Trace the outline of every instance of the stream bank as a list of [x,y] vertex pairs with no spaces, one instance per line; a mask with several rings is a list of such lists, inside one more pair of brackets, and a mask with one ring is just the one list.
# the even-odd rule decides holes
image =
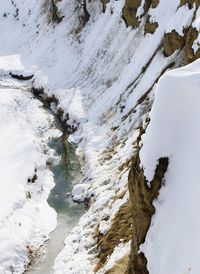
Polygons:
[[83,215],[84,211],[84,205],[73,202],[69,193],[72,189],[73,185],[77,179],[81,176],[80,171],[80,165],[76,156],[75,151],[75,145],[63,141],[63,137],[62,137],[49,141],[50,148],[55,149],[56,155],[60,157],[60,159],[54,160],[52,164],[51,169],[54,175],[55,186],[52,190],[49,196],[48,201],[49,205],[55,209],[57,213],[57,226],[55,230],[51,233],[48,241],[44,243],[38,251],[35,257],[30,264],[27,271],[24,273],[29,274],[50,274],[55,259],[59,252],[63,249],[64,245],[64,241],[67,235],[73,228],[78,222],[79,218]]
[[[41,107],[49,116],[54,117],[54,127],[58,129],[62,132],[62,136],[54,138],[49,140],[48,145],[49,149],[54,150],[54,155],[47,163],[47,164],[52,172],[54,177],[55,186],[51,191],[47,201],[50,207],[51,207],[57,212],[57,225],[55,230],[49,235],[49,239],[35,252],[30,254],[30,263],[24,273],[29,274],[50,274],[55,259],[64,246],[64,241],[67,235],[73,228],[78,223],[79,219],[83,214],[85,209],[83,204],[80,204],[73,202],[70,194],[74,184],[81,178],[81,168],[75,152],[76,148],[75,144],[69,143],[68,140],[67,128],[65,123],[60,116],[52,111],[50,107],[51,102],[51,98],[45,102],[45,98],[38,96],[31,90],[33,94],[33,100],[39,100],[44,104]],[[28,86],[26,90],[30,90]]]

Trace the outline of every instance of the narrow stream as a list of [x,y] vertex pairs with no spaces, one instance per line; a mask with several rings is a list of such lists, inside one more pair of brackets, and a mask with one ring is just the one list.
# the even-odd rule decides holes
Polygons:
[[55,150],[56,154],[61,157],[58,163],[53,163],[51,169],[54,175],[55,186],[52,190],[48,199],[49,205],[55,209],[57,213],[57,226],[55,230],[51,233],[49,239],[38,251],[35,258],[31,263],[28,269],[25,273],[28,274],[50,274],[55,259],[59,252],[63,249],[64,245],[64,240],[68,234],[78,222],[79,218],[83,215],[84,211],[84,206],[73,202],[69,194],[72,189],[74,182],[81,176],[80,171],[80,166],[77,158],[75,152],[75,145],[71,144],[67,141],[67,137],[62,137],[49,141],[49,147]]

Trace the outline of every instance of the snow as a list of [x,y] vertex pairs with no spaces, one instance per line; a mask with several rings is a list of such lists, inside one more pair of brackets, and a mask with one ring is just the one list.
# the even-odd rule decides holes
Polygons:
[[[197,30],[199,30],[200,26],[200,7],[199,7],[196,12],[196,17],[192,24],[192,27]],[[192,47],[194,51],[195,54],[199,48],[200,42],[200,36],[198,35],[197,39],[193,42],[193,46]]]
[[154,274],[167,273],[175,274],[180,273],[192,273],[197,274],[200,270],[199,262],[194,254],[199,254],[200,250],[198,243],[200,226],[199,217],[199,211],[200,207],[199,198],[199,193],[200,189],[198,181],[199,173],[199,155],[200,151],[199,140],[200,131],[199,126],[200,122],[199,103],[200,91],[199,87],[200,71],[200,61],[198,60],[190,65],[167,72],[160,80],[155,93],[155,100],[152,111],[150,115],[151,121],[142,140],[143,146],[140,153],[141,162],[144,169],[145,175],[149,181],[152,179],[157,162],[160,157],[169,157],[169,166],[165,178],[165,186],[162,187],[158,199],[154,201],[156,212],[152,220],[151,226],[147,234],[146,241],[141,247],[148,261],[148,268],[149,272]]
[[[128,200],[127,189],[128,173],[135,150],[134,146],[139,133],[138,129],[151,107],[153,99],[156,80],[175,59],[178,65],[179,58],[176,53],[168,58],[164,57],[160,46],[164,33],[173,27],[181,33],[183,27],[188,24],[192,12],[186,7],[179,8],[180,0],[169,1],[161,0],[157,8],[148,11],[152,21],[158,22],[159,26],[154,34],[143,35],[146,15],[142,17],[139,29],[126,28],[125,24],[121,16],[124,0],[110,1],[103,15],[101,1],[91,1],[88,5],[88,9],[91,15],[90,21],[82,29],[78,18],[82,14],[76,7],[76,1],[62,0],[59,4],[59,11],[65,16],[60,24],[49,23],[48,9],[44,4],[44,0],[38,0],[36,5],[34,1],[26,0],[14,1],[15,6],[6,0],[2,0],[0,8],[0,69],[1,75],[7,75],[10,71],[21,74],[28,75],[35,74],[31,83],[38,88],[43,87],[48,96],[55,95],[59,100],[58,106],[64,110],[64,116],[69,116],[68,124],[78,126],[78,130],[69,138],[78,145],[77,152],[82,164],[83,179],[74,189],[72,193],[74,199],[81,201],[92,198],[90,208],[84,215],[77,226],[70,234],[66,235],[65,247],[55,260],[54,274],[63,274],[92,273],[95,264],[96,244],[93,236],[99,224],[101,232],[106,233],[110,226],[112,219],[121,205]],[[34,216],[23,231],[23,237],[19,234],[19,254],[25,254],[23,260],[27,259],[22,239],[31,240],[31,245],[42,243],[40,232],[46,237],[55,225],[55,215],[45,202],[48,196],[48,192],[53,185],[52,176],[45,168],[45,162],[48,156],[43,154],[41,142],[41,137],[35,135],[39,126],[48,123],[42,110],[31,104],[25,104],[26,115],[18,111],[19,118],[22,122],[23,130],[20,123],[10,129],[4,121],[1,126],[10,131],[16,130],[12,140],[14,148],[17,141],[20,145],[18,153],[14,150],[15,155],[10,156],[13,163],[13,169],[20,170],[15,165],[25,165],[23,174],[19,175],[23,191],[17,191],[18,195],[23,195],[26,184],[27,176],[32,176],[36,163],[42,171],[37,181],[45,185],[44,197],[34,194],[31,201],[40,200],[43,205],[36,215],[33,203],[28,200],[25,204],[31,208],[26,215],[29,221],[31,211]],[[146,176],[151,179],[159,156],[174,152],[170,142],[176,137],[172,133],[177,127],[175,123],[178,118],[173,117],[171,136],[163,123],[161,132],[166,132],[167,139],[163,139],[163,144],[150,154],[145,154],[143,158]],[[169,102],[170,108],[181,107],[182,99],[175,93],[171,94],[178,97],[178,103]],[[11,262],[14,248],[6,247],[8,261]],[[150,87],[154,87],[142,104],[138,104],[138,100],[144,96]],[[115,252],[107,262],[108,266],[114,262]],[[19,17],[13,16],[16,12],[16,6],[19,10]],[[33,130],[31,126],[33,120],[37,122]],[[36,218],[38,218],[37,234],[35,230]],[[17,135],[26,136],[23,142]],[[118,255],[123,245],[116,248]],[[27,155],[27,146],[33,148]],[[162,103],[162,113],[167,106]],[[124,197],[114,202],[116,196]],[[21,258],[19,274],[23,267]],[[141,7],[138,11],[138,16],[143,12]],[[149,158],[151,154],[152,165],[149,165]],[[12,242],[13,246],[18,243],[18,239]],[[12,205],[5,207],[10,212]],[[12,201],[18,203],[18,196]],[[46,210],[45,214],[40,214],[41,210]],[[23,164],[20,155],[24,155]],[[19,157],[20,162],[13,161]],[[11,79],[7,85],[12,85]],[[105,217],[110,218],[105,223]],[[6,11],[7,17],[2,16]],[[37,187],[32,190],[37,192]],[[45,216],[49,219],[44,221]],[[21,93],[19,88],[17,94]]]
[[140,18],[144,13],[144,10],[145,0],[142,0],[141,3],[141,5],[139,6],[137,10],[136,17]]
[[190,25],[192,21],[194,10],[195,12],[195,6],[194,4],[192,10],[191,8],[190,10],[188,5],[184,5],[179,8],[178,8],[177,12],[173,15],[170,21],[167,26],[166,32],[169,33],[174,30],[181,36],[184,36],[184,30],[186,30]]
[[[150,8],[149,12],[148,13],[150,16],[150,21],[153,22],[158,22],[159,26],[159,28],[164,27],[166,32],[169,23],[169,25],[171,25],[170,21],[173,16],[175,16],[176,12],[180,5],[180,1],[178,0],[171,1],[170,4],[167,1],[161,0],[158,5],[157,8]],[[182,25],[182,19],[179,23],[175,21],[174,22],[175,25]]]
[[131,242],[130,241],[127,243],[121,243],[117,246],[115,248],[112,254],[109,259],[107,264],[101,269],[96,273],[98,274],[102,274],[106,273],[115,266],[116,263],[125,256],[130,254],[130,246]]
[[[124,203],[128,201],[129,196],[127,192],[122,199],[118,199],[112,203],[112,205],[108,208],[104,209],[104,217],[102,214],[102,218],[107,219],[105,218],[109,217],[109,219],[108,221],[102,220],[99,227],[99,232],[104,235],[108,232],[111,227],[112,221],[114,218],[116,214],[119,210],[119,209]],[[126,173],[125,175],[127,175]],[[126,179],[127,181],[127,178]]]
[[[49,150],[46,156],[44,150],[46,149],[48,140],[51,136],[57,136],[58,132],[54,129],[49,128],[53,122],[51,116],[41,109],[41,104],[34,100],[30,94],[26,91],[27,88],[11,81],[11,88],[8,87],[9,81],[7,83],[0,81],[0,129],[1,133],[0,138],[0,174],[1,190],[0,213],[0,239],[1,243],[0,250],[0,273],[11,274],[13,269],[17,273],[22,273],[29,260],[29,249],[36,250],[41,243],[48,238],[49,233],[56,227],[56,213],[48,205],[46,200],[52,187],[54,186],[53,175],[46,167],[46,162],[51,153]],[[28,178],[32,178],[37,169],[37,180],[33,183],[28,183]]]

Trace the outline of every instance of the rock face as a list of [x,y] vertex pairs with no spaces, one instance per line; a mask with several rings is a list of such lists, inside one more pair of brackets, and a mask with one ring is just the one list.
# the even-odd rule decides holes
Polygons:
[[194,61],[200,57],[200,52],[198,48],[197,51],[194,50],[193,45],[194,41],[198,38],[199,34],[199,30],[194,26],[193,25],[197,19],[197,14],[200,3],[200,1],[198,0],[197,1],[193,0],[181,0],[180,5],[180,7],[184,6],[188,6],[191,11],[195,4],[195,8],[193,12],[192,19],[190,25],[183,29],[183,35],[180,35],[175,29],[170,32],[165,33],[164,38],[163,45],[164,49],[164,53],[168,56],[172,55],[176,50],[182,50],[183,48],[184,56],[184,64],[188,64]]
[[[125,256],[109,271],[105,274],[114,273],[136,274],[140,273],[144,274],[148,274],[147,264],[147,260],[142,252],[140,252],[140,245],[145,242],[145,239],[150,226],[152,217],[155,213],[155,207],[153,206],[153,202],[159,195],[163,180],[169,164],[169,159],[165,157],[156,160],[158,161],[155,171],[153,179],[150,183],[151,187],[148,186],[143,170],[140,166],[139,147],[139,139],[137,142],[138,149],[133,158],[128,180],[130,199],[132,206],[132,236],[131,251],[129,259]],[[161,39],[161,45],[162,51],[165,57],[170,57],[174,54],[182,53],[181,61],[184,65],[190,63],[200,57],[200,49],[194,51],[193,44],[198,39],[199,31],[193,24],[197,17],[197,11],[200,4],[200,0],[181,0],[175,12],[178,12],[180,8],[184,6],[188,7],[190,13],[191,21],[182,27],[182,34],[176,27],[176,23],[174,18],[174,29],[172,26],[171,31],[165,30]],[[144,1],[138,0],[134,1],[130,0],[126,0],[122,11],[122,15],[127,27],[131,26],[134,30],[140,27],[145,35],[149,34],[154,35],[159,28],[160,22],[155,20],[156,17],[152,15],[159,5],[161,1],[157,0],[148,0]],[[113,226],[107,234],[103,237],[99,236],[98,245],[101,256],[96,270],[99,270],[105,263],[107,259],[112,253],[115,244],[117,245],[115,234],[116,222],[114,222]],[[123,212],[123,219],[130,215]],[[112,249],[108,248],[108,243],[111,243]],[[105,9],[105,5],[108,1],[102,1]],[[128,235],[130,236],[130,231],[127,226]],[[123,266],[127,264],[127,267]],[[194,4],[196,5],[194,9]]]
[[[140,252],[140,246],[145,240],[146,235],[151,223],[151,218],[155,213],[155,209],[152,202],[158,197],[160,188],[162,187],[162,182],[168,167],[169,162],[168,158],[162,158],[158,159],[158,163],[155,172],[154,177],[151,183],[150,182],[151,188],[148,187],[144,173],[140,166],[139,152],[135,154],[132,162],[132,166],[130,170],[128,184],[129,182],[129,187],[130,199],[132,203],[133,234],[130,258],[128,268],[126,273],[131,274],[136,274],[140,273],[144,274],[148,274],[149,272],[147,268],[147,260],[142,252]],[[194,41],[198,39],[199,31],[193,24],[197,18],[197,11],[200,4],[200,0],[180,0],[180,7],[185,5],[189,7],[190,11],[196,5],[195,11],[193,11],[191,23],[183,29],[183,33],[181,36],[175,28],[169,32],[165,32],[163,38],[163,48],[165,56],[170,57],[176,52],[182,52],[184,56],[182,60],[183,64],[188,64],[200,58],[200,51],[199,47],[195,52],[193,47]],[[140,18],[136,16],[138,8],[141,4],[141,1],[125,1],[125,5],[123,11],[123,17],[127,26],[133,26],[133,28],[138,28],[140,24]],[[144,33],[154,34],[159,25],[159,22],[151,22],[151,15],[147,14],[144,27]],[[146,9],[144,7],[144,13],[147,13],[150,7],[155,9],[158,5],[160,1],[145,1]]]
[[121,242],[126,243],[131,240],[132,234],[132,220],[131,203],[129,199],[125,204],[121,206],[114,219],[112,223],[112,225],[108,232],[104,235],[103,235],[99,232],[98,231],[97,242],[97,246],[99,251],[98,254],[98,258],[99,260],[96,267],[95,271],[97,271],[102,268],[106,261],[109,255],[110,256],[113,252],[115,247]]
[[194,41],[198,38],[199,33],[197,29],[191,26],[189,28],[184,31],[184,35],[183,36],[179,35],[174,29],[172,32],[164,34],[164,39],[163,44],[164,52],[166,56],[171,56],[176,50],[180,51],[183,49],[184,58],[183,61],[184,64],[188,64],[194,61],[200,57],[200,52],[199,48],[195,53],[193,46]]
[[155,209],[153,205],[153,200],[158,197],[160,188],[161,188],[163,179],[167,170],[169,162],[167,158],[159,158],[158,162],[152,182],[150,182],[151,187],[147,186],[147,181],[144,175],[144,170],[140,167],[139,150],[135,156],[132,162],[132,166],[130,170],[128,182],[129,188],[130,197],[132,204],[133,231],[132,243],[131,252],[129,264],[127,272],[129,274],[136,274],[140,273],[147,274],[149,273],[147,269],[147,261],[143,253],[139,252],[141,243],[144,243],[146,235],[150,225],[152,216],[155,212]]
[[197,29],[192,27],[190,27],[190,28],[187,35],[185,44],[184,57],[184,63],[187,64],[188,64],[194,61],[199,58],[200,58],[200,49],[198,49],[195,53],[194,50],[192,47],[193,43],[198,37],[199,33]]
[[133,28],[137,28],[139,25],[139,18],[137,16],[137,11],[140,6],[142,1],[140,0],[133,1],[131,0],[126,0],[125,3],[124,7],[122,11],[122,15],[125,22],[127,26],[132,26]]
[[163,45],[164,49],[164,53],[168,56],[172,55],[176,50],[180,50],[179,51],[185,46],[186,41],[185,37],[184,37],[180,35],[174,30],[172,32],[168,33],[165,34],[164,37]]
[[147,33],[154,34],[158,26],[158,22],[151,22],[151,18],[148,14],[145,25],[145,34]]
[[[147,13],[150,8],[155,8],[158,6],[159,2],[159,0],[145,0],[142,7],[142,1],[140,0],[133,1],[131,0],[126,0],[125,3],[122,13],[122,16],[127,26],[132,26],[133,28],[137,28],[140,24],[141,18]],[[158,23],[156,22],[150,22],[150,16],[148,15],[147,17],[145,29],[145,32],[154,33],[156,28],[157,28]],[[142,8],[143,10],[142,14],[137,14],[139,8]]]
[[[196,17],[196,12],[200,4],[200,0],[180,0],[180,7],[187,6],[192,9],[194,4],[196,5],[196,9],[193,14],[193,19],[190,25],[186,27],[183,31],[183,35],[181,35],[174,29],[170,32],[165,32],[163,39],[163,44],[164,52],[166,56],[170,56],[177,50],[182,50],[184,47],[184,63],[187,64],[199,58],[200,54],[198,49],[195,53],[192,47],[193,43],[197,38],[200,32],[195,28],[191,26]],[[141,0],[134,1],[126,0],[124,7],[122,11],[122,16],[127,26],[131,26],[134,28],[138,28],[141,22],[141,18],[146,14],[147,14],[145,21],[144,32],[145,34],[149,33],[154,34],[159,25],[159,22],[154,21],[151,16],[148,12],[150,8],[156,9],[159,4],[159,0],[145,0],[143,7]],[[139,15],[137,13],[139,8],[143,8],[143,13]],[[109,1],[102,1],[104,4],[105,9],[105,4]]]

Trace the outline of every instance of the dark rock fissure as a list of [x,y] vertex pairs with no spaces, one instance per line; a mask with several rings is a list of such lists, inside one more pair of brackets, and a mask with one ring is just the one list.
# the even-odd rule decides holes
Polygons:
[[[60,125],[62,129],[63,135],[68,135],[73,133],[77,130],[78,124],[77,126],[68,124],[69,118],[69,114],[67,113],[65,114],[63,109],[59,107],[58,106],[56,112],[54,112],[54,114],[58,120]],[[55,95],[49,96],[46,94],[43,88],[36,88],[32,86],[31,90],[30,90],[36,98],[42,102],[46,108],[51,109],[51,104],[54,103],[57,107],[59,102]]]
[[25,81],[31,80],[34,76],[35,75],[29,75],[25,76],[21,74],[20,75],[10,72],[9,75],[13,78],[18,80]]

